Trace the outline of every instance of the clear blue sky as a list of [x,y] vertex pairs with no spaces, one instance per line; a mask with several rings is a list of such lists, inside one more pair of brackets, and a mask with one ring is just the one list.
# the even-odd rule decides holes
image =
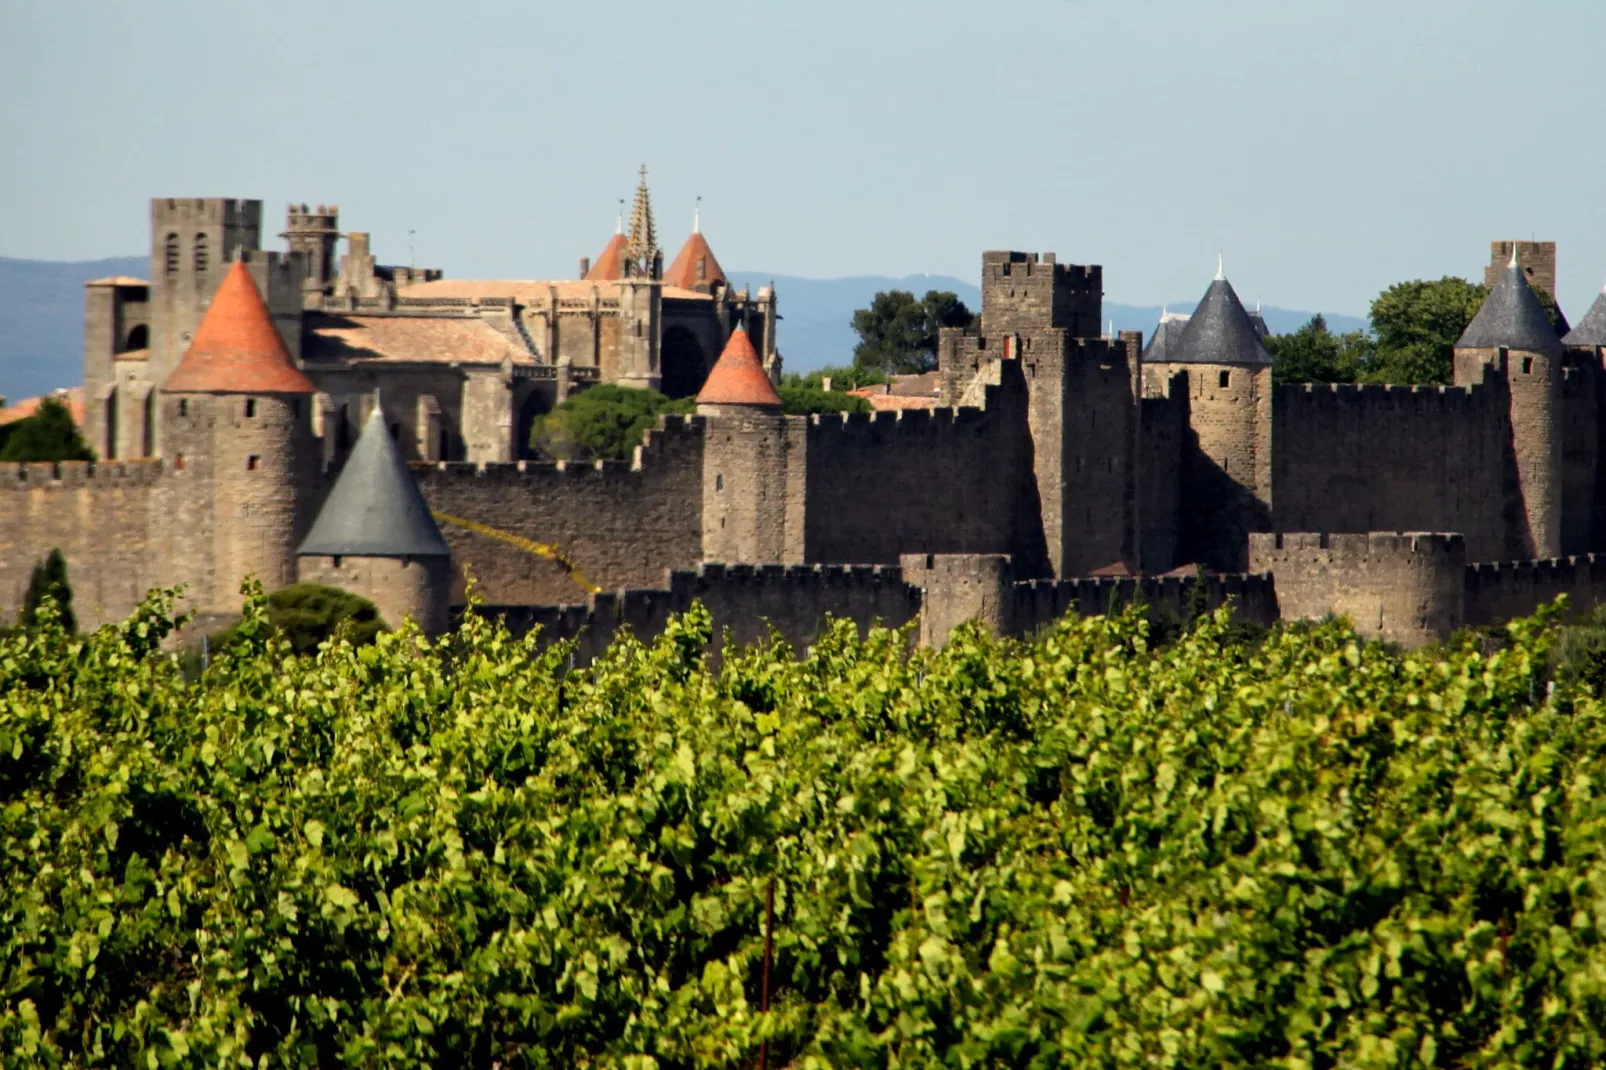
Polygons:
[[702,192],[704,230],[726,268],[815,276],[932,272],[975,278],[982,248],[1054,249],[1064,260],[1104,263],[1109,298],[1138,304],[1197,296],[1213,272],[1218,249],[1246,300],[1359,314],[1382,286],[1404,278],[1479,273],[1491,239],[1536,236],[1560,241],[1561,301],[1576,319],[1606,278],[1606,82],[1598,55],[1606,30],[1603,0],[1071,0],[749,3],[327,2],[0,0],[0,255],[70,260],[145,251],[147,197],[225,195],[263,198],[276,232],[286,201],[338,201],[344,229],[372,231],[381,260],[406,262],[408,229],[416,229],[417,259],[457,277],[567,277],[605,242],[640,162],[648,163],[662,237],[672,252],[689,230],[695,193]]

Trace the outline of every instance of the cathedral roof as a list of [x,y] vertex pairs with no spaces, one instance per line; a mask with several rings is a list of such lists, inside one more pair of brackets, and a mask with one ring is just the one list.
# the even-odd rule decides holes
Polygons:
[[1174,313],[1163,313],[1150,340],[1141,357],[1142,363],[1164,363],[1173,358],[1168,356],[1176,347],[1177,341],[1189,318],[1186,314]]
[[622,233],[616,232],[601,251],[584,277],[584,281],[617,281],[623,276],[622,267],[626,241]]
[[1174,340],[1168,341],[1164,358],[1167,362],[1236,365],[1269,365],[1273,360],[1261,343],[1260,335],[1230,283],[1218,273],[1198,306]]
[[316,387],[295,367],[256,285],[244,263],[235,260],[226,273],[181,360],[161,388],[167,392],[312,394]]
[[[716,282],[728,282],[708,243],[699,230],[694,230],[682,247],[662,279],[666,285],[691,290],[701,287],[709,287]],[[701,279],[698,271],[699,260],[703,262],[704,268]]]
[[1563,344],[1575,346],[1606,346],[1606,289],[1603,289],[1580,322],[1562,338]]
[[698,404],[765,406],[779,408],[782,402],[764,369],[746,331],[739,326],[731,335],[725,348],[696,398]]
[[533,364],[535,357],[512,329],[500,330],[482,318],[459,317],[318,313],[307,315],[302,357],[309,363],[325,361],[385,361],[415,363],[500,364],[505,360],[517,364]]
[[1501,274],[1474,318],[1456,344],[1456,348],[1492,349],[1501,347],[1536,352],[1551,352],[1560,348],[1560,340],[1543,307],[1532,290],[1514,255],[1511,262]]
[[297,554],[303,555],[413,558],[449,556],[449,550],[418,487],[396,447],[377,398],[359,438]]

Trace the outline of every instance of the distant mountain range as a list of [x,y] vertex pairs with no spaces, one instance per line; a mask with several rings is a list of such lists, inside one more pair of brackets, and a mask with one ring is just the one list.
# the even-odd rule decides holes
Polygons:
[[[15,400],[82,383],[83,282],[111,275],[146,276],[150,266],[146,256],[65,262],[0,258],[0,394]],[[774,281],[781,315],[777,341],[789,371],[805,371],[828,365],[850,363],[856,337],[849,324],[854,310],[867,306],[877,292],[896,288],[922,295],[927,289],[951,290],[975,311],[981,306],[978,287],[954,277],[919,275],[899,279],[877,276],[813,279],[761,272],[734,272],[732,282],[755,289]],[[1162,306],[1134,306],[1105,302],[1103,315],[1119,329],[1152,332]],[[1271,331],[1294,331],[1311,317],[1310,312],[1267,307],[1262,312]],[[1360,318],[1326,313],[1330,327],[1337,332],[1365,327]],[[1171,312],[1192,311],[1192,300],[1166,305]]]

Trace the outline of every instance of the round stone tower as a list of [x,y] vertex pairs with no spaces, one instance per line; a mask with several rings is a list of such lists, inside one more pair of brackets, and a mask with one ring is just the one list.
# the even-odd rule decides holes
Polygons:
[[697,413],[706,419],[703,484],[703,560],[717,562],[800,562],[802,558],[802,493],[800,487],[804,421],[781,416],[781,398],[765,372],[745,329],[735,329],[697,397]]
[[314,385],[297,369],[244,262],[230,264],[178,366],[161,386],[162,454],[171,469],[163,508],[171,526],[171,560],[184,563],[186,574],[203,576],[190,593],[204,612],[230,613],[239,609],[241,581],[254,574],[269,591],[295,581],[295,548],[304,532],[316,484],[319,449],[309,421]]
[[447,628],[452,572],[448,548],[419,489],[395,445],[376,397],[365,427],[299,551],[298,565],[300,581],[336,587],[372,601],[387,624],[397,628],[405,618],[412,618],[426,634],[439,634]]
[[1217,570],[1237,572],[1247,568],[1247,533],[1270,530],[1272,467],[1271,433],[1272,359],[1261,343],[1261,334],[1220,269],[1191,318],[1164,322],[1143,358],[1145,382],[1165,381],[1180,373],[1187,376],[1190,427],[1194,440],[1184,457],[1182,558]]
[[1562,395],[1564,347],[1514,255],[1456,345],[1454,353],[1454,375],[1457,386],[1477,385],[1490,370],[1504,382],[1508,400],[1511,444],[1507,460],[1505,512],[1513,520],[1506,539],[1506,557],[1524,559],[1557,557],[1561,552],[1562,512]]

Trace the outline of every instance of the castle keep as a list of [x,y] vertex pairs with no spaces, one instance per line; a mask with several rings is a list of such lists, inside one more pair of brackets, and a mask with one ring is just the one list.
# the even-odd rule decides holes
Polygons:
[[[86,288],[86,432],[100,463],[0,467],[0,605],[15,610],[36,561],[58,546],[70,561],[80,618],[89,626],[125,615],[150,586],[184,583],[193,606],[221,618],[238,609],[240,581],[254,573],[270,588],[300,579],[346,587],[435,631],[465,596],[466,577],[508,621],[600,644],[621,625],[646,634],[699,598],[740,638],[761,637],[766,621],[801,643],[827,614],[899,624],[919,614],[929,642],[973,616],[1004,632],[1026,632],[1064,613],[1137,600],[1180,608],[1232,599],[1257,620],[1346,612],[1364,632],[1411,644],[1522,613],[1562,592],[1587,605],[1606,595],[1601,419],[1606,294],[1563,336],[1532,287],[1554,292],[1554,245],[1495,243],[1488,298],[1456,348],[1453,387],[1275,385],[1259,325],[1219,271],[1191,318],[1167,317],[1152,337],[1101,334],[1103,269],[1021,252],[984,252],[980,317],[939,337],[940,408],[791,417],[780,412],[775,293],[733,293],[699,227],[665,271],[644,180],[629,220],[574,282],[451,282],[435,271],[376,265],[365,234],[351,234],[339,263],[336,209],[292,207],[281,253],[261,250],[258,202],[178,199],[152,202],[152,281],[115,277]],[[663,418],[628,462],[568,464],[524,457],[529,421],[569,394],[603,381],[697,397],[697,415]]]

